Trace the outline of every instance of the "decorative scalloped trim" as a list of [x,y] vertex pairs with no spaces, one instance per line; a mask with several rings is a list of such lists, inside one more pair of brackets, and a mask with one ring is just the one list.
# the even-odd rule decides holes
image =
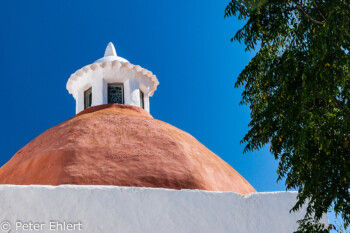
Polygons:
[[126,69],[132,70],[138,73],[147,78],[153,83],[153,87],[150,93],[150,96],[153,96],[154,93],[157,89],[158,84],[159,86],[159,82],[156,76],[150,71],[146,69],[145,69],[138,65],[134,65],[128,62],[124,63],[122,63],[118,61],[114,61],[112,62],[94,63],[83,67],[75,72],[75,73],[71,74],[70,78],[68,79],[66,87],[70,94],[73,94],[71,87],[72,87],[73,82],[77,80],[80,77],[86,74],[87,73],[94,71],[98,69],[110,68],[115,69],[128,68]]

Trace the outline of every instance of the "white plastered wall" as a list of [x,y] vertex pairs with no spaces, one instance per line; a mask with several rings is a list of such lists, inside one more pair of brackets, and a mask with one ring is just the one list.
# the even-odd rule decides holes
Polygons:
[[[81,223],[82,230],[60,231],[64,232],[79,232],[98,233],[102,232],[129,233],[142,233],[146,232],[153,233],[233,233],[291,233],[297,229],[297,220],[302,219],[305,213],[305,208],[295,213],[288,212],[295,205],[297,192],[255,193],[243,196],[232,192],[212,192],[196,190],[175,190],[155,188],[146,188],[107,186],[83,186],[75,185],[53,186],[30,186],[0,185],[0,221],[5,221],[12,226],[12,232],[30,232],[19,229],[14,229],[19,221],[23,223],[43,223],[43,229],[34,232],[55,232],[49,229],[51,221],[71,223]],[[321,221],[327,224],[327,215]]]

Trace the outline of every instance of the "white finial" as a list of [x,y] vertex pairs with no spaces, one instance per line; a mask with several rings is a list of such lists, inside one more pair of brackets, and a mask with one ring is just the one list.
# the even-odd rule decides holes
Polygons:
[[111,56],[117,56],[117,54],[114,46],[112,42],[109,42],[106,48],[104,55],[104,57]]

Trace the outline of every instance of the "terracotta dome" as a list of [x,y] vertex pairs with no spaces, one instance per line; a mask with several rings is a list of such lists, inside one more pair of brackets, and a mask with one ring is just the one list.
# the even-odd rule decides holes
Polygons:
[[89,108],[72,118],[44,132],[16,153],[5,165],[0,168],[0,184],[37,184],[54,185],[67,184],[90,185],[107,185],[168,188],[173,189],[199,189],[213,191],[231,191],[241,194],[256,192],[254,188],[236,171],[228,164],[187,133],[164,122],[154,119],[149,113],[138,107],[124,105],[112,104]]

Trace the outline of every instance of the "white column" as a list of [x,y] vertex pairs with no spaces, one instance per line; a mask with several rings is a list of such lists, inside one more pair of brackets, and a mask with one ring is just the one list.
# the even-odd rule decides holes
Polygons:
[[103,78],[102,82],[103,80],[103,90],[102,97],[103,95],[102,104],[108,104],[108,84]]
[[93,80],[92,87],[92,106],[95,106],[104,104],[104,84],[104,80],[99,78],[97,78]]
[[147,93],[148,94],[144,94],[144,109],[149,112],[150,112],[150,107],[149,98],[149,94]]
[[140,97],[139,86],[139,82],[135,80],[130,80],[130,92],[131,100],[130,105],[132,105],[140,107]]
[[130,80],[127,80],[123,82],[124,90],[124,104],[129,105],[131,105],[131,93],[130,84]]
[[82,91],[78,91],[77,95],[76,104],[76,114],[84,110],[84,92]]

